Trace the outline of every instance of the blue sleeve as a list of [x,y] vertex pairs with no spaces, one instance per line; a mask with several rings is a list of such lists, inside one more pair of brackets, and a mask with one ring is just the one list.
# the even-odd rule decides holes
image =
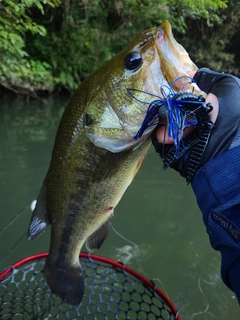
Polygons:
[[202,213],[207,232],[209,236],[212,247],[216,250],[220,251],[222,259],[221,264],[221,276],[223,281],[236,295],[240,304],[240,166],[239,162],[240,156],[240,145],[224,152],[217,157],[211,160],[198,170],[192,182],[192,186],[200,209]]
[[194,77],[194,79],[201,90],[205,91],[207,93],[212,93],[218,97],[219,105],[219,112],[216,121],[213,126],[209,140],[201,161],[200,166],[202,166],[208,161],[229,149],[240,125],[240,79],[232,75],[223,73],[219,73],[206,68],[203,68],[198,70]]

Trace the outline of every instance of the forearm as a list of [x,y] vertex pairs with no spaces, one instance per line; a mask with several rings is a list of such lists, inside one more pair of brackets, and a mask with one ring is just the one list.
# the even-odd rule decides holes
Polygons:
[[240,168],[239,164],[240,150],[240,146],[223,153],[216,158],[210,161],[198,170],[192,182],[192,186],[197,199],[198,204],[203,214],[203,218],[212,247],[220,252],[222,256],[221,275],[224,282],[235,293],[240,303],[240,199],[239,195],[240,187]]
[[[221,274],[223,281],[236,295],[240,304],[240,168],[239,164],[240,154],[240,80],[233,76],[227,74],[219,73],[203,68],[194,75],[194,79],[199,87],[208,94],[212,94],[218,98],[219,108],[215,118],[211,117],[214,123],[207,140],[197,168],[192,176],[193,178],[191,183],[196,196],[199,207],[201,209],[203,217],[212,247],[220,252],[222,257]],[[191,160],[193,156],[195,145],[186,150],[181,157],[174,159],[170,166],[186,178],[187,182],[191,181],[188,176]],[[161,143],[165,141],[159,138],[159,129],[156,129],[152,135],[152,139],[155,149],[164,161],[172,145]],[[196,132],[195,130],[184,138],[183,145],[186,145],[185,140]],[[200,124],[198,122],[196,130]]]

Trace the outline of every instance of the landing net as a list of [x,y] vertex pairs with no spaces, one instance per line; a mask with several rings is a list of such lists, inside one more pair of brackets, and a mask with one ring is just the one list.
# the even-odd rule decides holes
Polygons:
[[28,319],[40,320],[47,319],[51,320],[58,319],[62,320],[79,319],[93,320],[138,319],[144,320],[165,319],[174,319],[181,320],[179,315],[176,309],[168,297],[150,281],[130,268],[118,262],[103,257],[85,253],[80,254],[81,264],[85,272],[85,290],[84,297],[81,303],[77,308],[69,305],[53,294],[51,292],[46,282],[43,272],[45,260],[48,254],[44,253],[29,257],[18,262],[4,270],[0,275],[0,319],[5,320],[9,319],[13,320]]

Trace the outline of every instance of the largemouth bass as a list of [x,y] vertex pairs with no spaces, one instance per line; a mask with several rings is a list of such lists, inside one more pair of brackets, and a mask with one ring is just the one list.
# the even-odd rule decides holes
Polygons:
[[[150,135],[153,127],[149,130],[137,141],[133,139],[145,116],[148,105],[143,103],[152,99],[145,92],[161,97],[161,86],[167,86],[180,76],[186,76],[188,71],[197,69],[185,50],[173,37],[170,24],[166,21],[158,28],[153,28],[141,33],[121,52],[109,61],[101,68],[86,79],[72,97],[62,117],[56,137],[51,163],[37,200],[37,204],[32,216],[29,228],[29,239],[34,239],[38,236],[51,224],[51,240],[49,254],[45,264],[45,275],[51,290],[69,304],[77,305],[81,302],[84,292],[84,273],[79,261],[79,253],[85,241],[87,249],[91,251],[99,248],[107,236],[113,212],[126,189],[130,184],[141,165],[151,144]],[[190,83],[183,89],[193,91],[197,94],[202,94],[196,85]],[[186,79],[176,81],[173,88],[177,91],[182,87]],[[133,97],[128,93],[127,88],[136,89]]]

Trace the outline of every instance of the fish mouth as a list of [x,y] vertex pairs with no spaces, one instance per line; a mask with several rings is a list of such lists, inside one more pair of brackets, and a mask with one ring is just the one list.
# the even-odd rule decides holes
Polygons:
[[168,21],[164,21],[158,29],[156,37],[156,43],[159,56],[161,61],[161,65],[162,71],[165,77],[169,84],[172,84],[175,79],[181,76],[186,76],[185,82],[190,81],[186,78],[188,77],[188,72],[193,71],[197,71],[198,69],[197,67],[190,58],[187,52],[182,45],[179,44],[175,39],[173,35],[171,26]]
[[[92,141],[95,146],[114,152],[120,152],[129,148],[135,148],[140,143],[147,140],[155,126],[148,127],[141,135],[137,135],[147,112],[141,113],[135,112],[134,116],[125,115],[123,109],[119,109],[108,95],[107,104],[105,110],[101,116],[97,116],[89,110],[85,116],[84,127],[87,137]],[[156,52],[153,68],[157,67],[151,71],[155,78],[157,90],[162,86],[169,84],[171,90],[177,92],[184,87],[184,91],[188,91],[201,92],[199,88],[189,80],[188,72],[198,70],[197,66],[192,62],[186,50],[174,39],[171,26],[168,21],[164,21],[158,29],[151,30],[150,34],[154,42],[154,52]],[[141,100],[146,102],[146,98],[143,99],[137,95],[137,100]],[[144,90],[149,87],[145,84]],[[147,93],[143,91],[141,93]],[[197,90],[195,90],[195,85]]]

